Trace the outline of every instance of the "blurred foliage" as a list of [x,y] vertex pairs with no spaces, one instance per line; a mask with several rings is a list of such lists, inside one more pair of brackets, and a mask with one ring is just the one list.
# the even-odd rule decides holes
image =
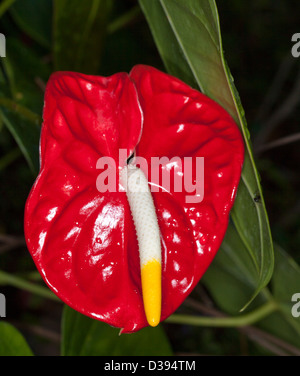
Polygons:
[[[7,318],[0,321],[0,354],[10,353],[29,355],[33,353],[39,355],[60,355],[61,343],[66,346],[67,333],[71,330],[66,324],[66,318],[87,329],[96,325],[97,340],[92,348],[77,349],[82,338],[75,338],[78,342],[62,349],[64,353],[102,354],[105,350],[122,355],[135,346],[133,338],[121,345],[111,342],[101,343],[101,333],[110,339],[109,328],[102,329],[101,323],[93,322],[63,307],[51,294],[35,292],[32,286],[45,288],[26,249],[23,237],[23,214],[25,201],[38,171],[38,144],[43,108],[43,95],[48,76],[57,69],[76,70],[91,74],[108,75],[121,71],[129,71],[134,64],[142,63],[165,69],[145,18],[136,0],[92,0],[88,2],[73,0],[3,0],[0,6],[0,32],[6,36],[7,55],[1,59],[0,80],[0,272],[0,290],[7,298]],[[149,342],[157,343],[155,349],[163,354],[270,355],[300,354],[299,318],[294,320],[290,313],[291,294],[300,292],[299,268],[300,258],[300,218],[299,141],[272,148],[271,142],[299,132],[300,95],[297,96],[299,84],[300,60],[291,58],[291,36],[297,32],[300,3],[295,0],[254,0],[246,5],[239,0],[217,1],[225,56],[244,106],[256,162],[259,172],[273,237],[276,245],[274,274],[270,284],[251,305],[250,312],[271,297],[281,309],[254,326],[240,327],[200,327],[183,324],[163,323],[157,331],[149,334],[147,329],[139,334],[139,342],[146,345],[139,350],[150,353]],[[236,314],[247,299],[247,292],[251,287],[251,273],[245,277],[249,270],[230,268],[232,261],[228,256],[231,252],[218,255],[203,281],[180,308],[178,313],[214,316]],[[65,323],[61,329],[61,317]]]

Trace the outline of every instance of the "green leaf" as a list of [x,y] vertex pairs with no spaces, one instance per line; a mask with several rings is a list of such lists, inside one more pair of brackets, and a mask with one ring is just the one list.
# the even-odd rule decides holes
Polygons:
[[106,27],[112,4],[112,0],[93,0],[89,1],[75,0],[54,0],[54,56],[55,70],[71,70],[78,71],[89,74],[96,74],[99,66],[102,53],[103,44],[106,31]]
[[[278,304],[282,315],[284,316],[287,323],[290,328],[291,338],[291,343],[297,344],[300,349],[300,318],[292,316],[292,306],[296,303],[292,301],[292,296],[296,293],[300,293],[300,266],[282,249],[277,244],[275,248],[276,250],[275,265],[273,277],[271,282],[272,292],[276,301]],[[274,326],[275,330],[278,331],[281,327]],[[282,333],[282,337],[285,337],[287,330]],[[267,326],[268,322],[265,323]]]
[[33,355],[32,351],[23,336],[15,327],[10,324],[6,322],[0,322],[0,356],[31,356]]
[[21,1],[16,1],[12,7],[10,8],[10,12],[14,20],[19,27],[32,38],[43,46],[47,48],[51,48],[51,39],[52,17],[52,1],[46,0],[23,0]]
[[50,74],[50,69],[48,65],[43,62],[38,54],[28,48],[20,41],[14,38],[8,38],[7,43],[8,52],[7,56],[3,61],[3,66],[5,73],[0,82],[0,116],[3,123],[8,129],[14,138],[27,161],[30,168],[35,176],[39,169],[39,142],[42,119],[41,115],[43,107],[43,87],[39,87],[36,80],[39,80],[42,84],[46,82]]
[[[249,312],[269,302],[273,302],[278,309],[255,325],[275,337],[269,340],[292,355],[300,355],[300,321],[298,317],[293,317],[292,312],[292,306],[296,303],[292,301],[293,294],[299,293],[300,279],[300,267],[280,247],[275,246],[275,263],[274,272],[270,284],[270,289],[265,288],[260,292],[255,300],[246,308]],[[240,261],[238,260],[245,257],[246,253],[241,251],[239,259],[230,257],[236,254],[232,250],[225,237],[224,243],[222,247],[202,280],[207,288],[222,311],[235,316],[236,312],[244,302],[255,283],[256,274],[239,267]],[[232,228],[229,228],[228,236],[232,237]],[[244,259],[243,264],[247,261]],[[233,235],[237,242],[237,238]]]
[[[248,298],[248,304],[269,281],[272,275],[274,262],[272,239],[267,215],[258,174],[253,157],[243,108],[232,78],[224,58],[218,14],[215,0],[139,0],[140,4],[148,22],[157,46],[168,72],[180,78],[192,86],[197,88],[220,104],[233,116],[240,128],[245,142],[245,162],[235,204],[232,213],[232,218],[238,234],[244,244],[243,248],[251,260],[251,265],[255,266],[257,278],[251,293]],[[232,247],[233,251],[237,253],[241,251]]]
[[42,59],[42,56],[31,49],[19,40],[15,38],[7,37],[7,57],[2,60],[6,78],[5,82],[1,83],[1,91],[4,96],[10,96],[17,103],[22,105],[39,114],[41,114],[43,108],[44,86],[51,72],[50,64],[46,64]]
[[[208,289],[220,308],[225,312],[236,315],[246,303],[256,287],[258,283],[259,277],[252,259],[232,223],[230,223],[225,237],[221,247],[212,263],[203,277],[202,281]],[[264,303],[266,299],[256,298],[255,304],[259,302]]]
[[36,175],[39,169],[39,148],[40,126],[41,118],[29,110],[15,103],[11,100],[6,98],[0,98],[0,115],[5,125],[11,133],[23,154],[33,174]]
[[158,355],[165,356],[172,355],[171,347],[161,326],[155,328],[147,327],[135,333],[119,335],[119,329],[110,326],[102,322],[90,318],[81,314],[65,305],[64,309],[62,323],[62,348],[61,353],[65,356],[152,356]]

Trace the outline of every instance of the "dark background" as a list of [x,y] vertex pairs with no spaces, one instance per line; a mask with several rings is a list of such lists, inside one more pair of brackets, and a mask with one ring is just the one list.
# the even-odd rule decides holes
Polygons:
[[[254,0],[250,2],[232,0],[217,2],[219,12],[225,55],[243,104],[251,136],[255,159],[260,175],[274,241],[284,248],[300,264],[300,200],[299,196],[300,186],[299,174],[300,154],[299,126],[300,110],[300,60],[291,56],[292,35],[300,31],[300,2],[295,0]],[[34,176],[21,152],[12,134],[0,118],[0,269],[10,273],[16,273],[36,279],[35,269],[24,243],[23,234],[23,214],[25,201],[34,180]],[[7,38],[7,58],[1,58],[1,97],[9,90],[5,85],[7,75],[13,75],[18,99],[24,104],[28,102],[32,109],[41,116],[42,110],[44,85],[54,68],[51,46],[34,37],[24,19],[23,1],[19,0],[0,18],[0,30]],[[20,329],[38,354],[53,355],[59,353],[61,305],[41,298],[12,287],[3,286],[1,290],[7,297],[7,315],[10,321]],[[118,30],[107,34],[103,39],[100,64],[94,74],[108,75],[121,71],[129,71],[134,64],[143,63],[164,69],[143,14],[138,11]],[[174,349],[180,353],[202,352],[212,354],[223,354],[260,353],[258,349],[245,344],[238,333],[234,330],[208,329],[202,332],[201,343],[196,349],[196,339],[188,328],[169,327],[168,334]],[[32,17],[43,20],[42,27],[47,40],[51,42],[52,4],[50,0],[47,5],[44,0],[34,9]],[[116,0],[110,16],[111,21],[136,6],[137,2],[133,0]],[[10,73],[3,59],[10,59]]]

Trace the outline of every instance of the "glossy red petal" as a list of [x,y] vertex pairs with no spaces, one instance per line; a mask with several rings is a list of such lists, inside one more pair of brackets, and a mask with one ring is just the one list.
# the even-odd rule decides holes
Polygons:
[[192,176],[196,177],[196,157],[204,157],[204,199],[200,202],[187,202],[187,198],[196,194],[187,191],[183,182],[181,192],[176,192],[174,184],[167,188],[160,182],[163,189],[159,192],[153,192],[162,237],[163,253],[162,319],[168,317],[182,302],[196,285],[213,259],[221,244],[227,228],[230,210],[234,201],[243,163],[244,149],[242,137],[236,124],[226,111],[210,99],[177,79],[154,68],[140,65],[133,68],[130,74],[131,79],[135,82],[144,116],[144,124],[142,136],[136,151],[137,156],[145,157],[149,167],[154,157],[167,157],[167,161],[160,166],[160,172],[168,170],[174,171],[177,177],[184,171],[184,179],[188,176],[184,169],[185,157],[192,157]]
[[142,122],[142,117],[135,88],[126,74],[120,73],[108,78],[95,77],[69,72],[55,73],[48,82],[45,98],[44,119],[40,145],[41,170],[26,204],[25,217],[25,231],[28,247],[39,270],[46,282],[59,297],[73,308],[89,316],[100,319],[114,326],[123,327],[128,331],[135,330],[137,323],[145,323],[141,294],[139,290],[138,279],[129,267],[131,262],[139,257],[136,241],[131,247],[128,254],[128,238],[134,239],[135,233],[125,192],[100,193],[96,187],[97,176],[100,172],[96,167],[98,159],[103,156],[113,158],[118,169],[119,149],[127,149],[126,159],[133,151],[140,137]]
[[[136,90],[126,73],[118,73],[110,77],[90,76],[72,72],[57,72],[52,75],[48,82],[45,96],[44,121],[52,135],[61,146],[70,145],[69,139],[74,139],[87,146],[98,154],[98,158],[102,156],[108,156],[117,160],[119,156],[119,149],[128,149],[128,157],[134,149],[140,137],[142,128],[142,116],[138,101]],[[73,146],[76,152],[70,159],[75,158],[76,164],[81,156]],[[44,146],[43,141],[47,141],[48,137],[42,137],[42,147]],[[41,157],[44,154],[42,149]],[[46,160],[49,161],[49,155]]]
[[[175,78],[147,66],[138,66],[130,73],[131,81],[124,72],[107,78],[90,76],[69,72],[55,73],[48,82],[45,98],[44,121],[41,138],[41,171],[27,201],[25,215],[25,233],[29,249],[38,268],[49,286],[70,306],[85,314],[121,328],[126,332],[136,331],[147,325],[142,302],[138,248],[136,236],[125,192],[112,192],[99,193],[95,187],[99,172],[96,168],[98,157],[111,157],[118,167],[119,149],[126,149],[127,153],[121,162],[122,166],[135,149],[137,155],[145,157],[149,165],[153,156],[172,158],[177,155],[180,163],[187,157],[205,157],[205,173],[204,200],[200,203],[188,203],[185,198],[192,195],[186,189],[176,193],[173,186],[166,192],[153,193],[162,238],[163,260],[163,290],[162,319],[170,315],[190,292],[201,277],[214,256],[224,236],[240,175],[243,158],[243,144],[239,131],[230,117],[220,106]],[[170,169],[174,161],[163,164],[162,169]],[[176,175],[181,173],[177,168]]]

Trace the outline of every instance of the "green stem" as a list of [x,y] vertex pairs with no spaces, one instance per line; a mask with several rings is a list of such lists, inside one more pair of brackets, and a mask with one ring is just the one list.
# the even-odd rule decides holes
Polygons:
[[85,57],[84,54],[84,49],[86,45],[92,28],[97,16],[99,8],[100,3],[99,0],[93,0],[88,16],[84,24],[84,28],[82,32],[81,41],[81,42],[78,46],[77,57],[76,61],[75,70],[80,70],[80,64],[82,63],[82,59]]
[[28,120],[37,125],[41,125],[42,121],[42,117],[25,107],[8,98],[5,98],[1,97],[0,100],[0,107],[3,107],[16,113]]
[[277,304],[271,300],[258,308],[249,313],[234,317],[211,317],[195,316],[187,315],[175,314],[169,317],[166,321],[168,323],[184,324],[197,326],[218,327],[239,327],[251,325],[257,322],[266,317],[278,309]]
[[17,276],[0,270],[0,285],[7,285],[22,289],[29,292],[40,296],[46,298],[57,301],[61,300],[53,293],[49,289],[44,287],[28,281],[22,278]]
[[22,155],[21,151],[19,148],[15,148],[10,151],[10,152],[6,154],[2,157],[0,159],[0,171],[4,170],[7,167],[12,163],[20,156]]
[[3,0],[0,6],[0,17],[4,16],[3,15],[10,7],[16,0],[5,0],[4,2]]
[[140,14],[141,10],[139,6],[135,6],[127,12],[116,19],[109,24],[107,28],[107,32],[108,34],[112,34],[121,29],[125,26],[131,22]]

